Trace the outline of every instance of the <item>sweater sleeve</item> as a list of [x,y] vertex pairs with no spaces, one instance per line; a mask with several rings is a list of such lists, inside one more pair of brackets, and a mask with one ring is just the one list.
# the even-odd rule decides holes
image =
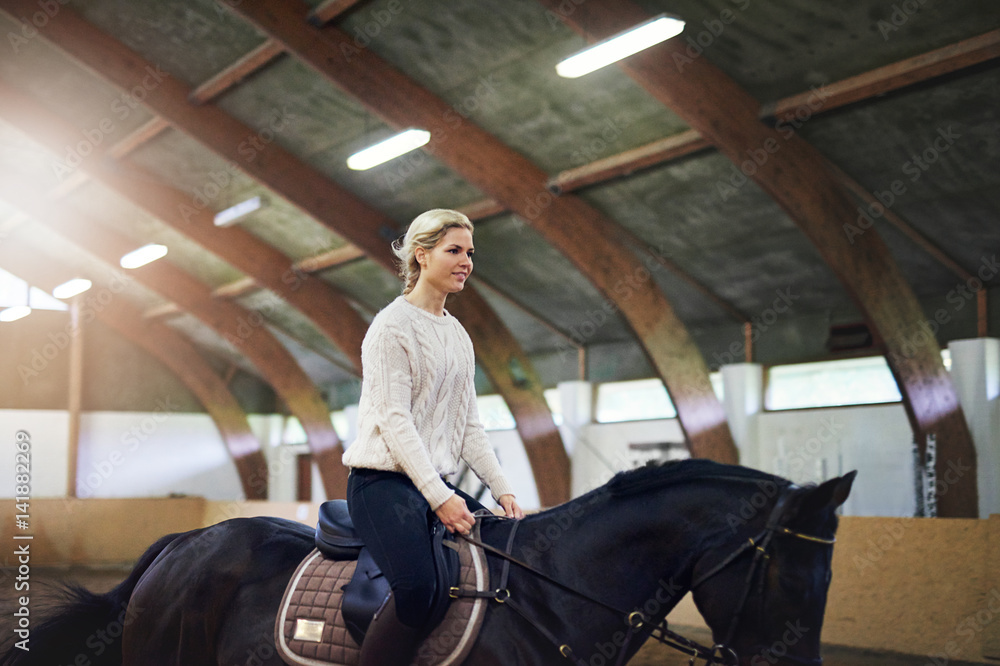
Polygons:
[[475,395],[474,383],[470,380],[467,390],[471,392],[471,397],[464,436],[462,456],[476,475],[489,487],[494,499],[498,500],[503,494],[514,494],[513,490],[506,478],[490,441],[480,420]]
[[362,362],[364,372],[369,375],[372,404],[371,408],[382,436],[392,456],[426,499],[433,510],[437,509],[455,493],[446,485],[432,463],[429,453],[416,428],[411,408],[413,389],[413,380],[408,349],[404,344],[405,334],[386,325],[378,331],[371,344],[364,347]]

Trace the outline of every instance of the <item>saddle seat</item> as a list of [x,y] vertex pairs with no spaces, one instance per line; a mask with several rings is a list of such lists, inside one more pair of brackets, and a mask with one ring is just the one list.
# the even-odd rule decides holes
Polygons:
[[[389,583],[355,531],[346,500],[331,500],[321,504],[315,536],[315,546],[325,557],[339,561],[356,560],[357,564],[352,579],[343,589],[344,593],[341,608],[348,631],[360,646],[375,614],[387,600],[391,592]],[[433,629],[443,618],[451,601],[449,590],[455,585],[459,575],[458,547],[453,538],[438,520],[431,525],[432,549],[436,573],[436,592],[429,612],[425,633]]]

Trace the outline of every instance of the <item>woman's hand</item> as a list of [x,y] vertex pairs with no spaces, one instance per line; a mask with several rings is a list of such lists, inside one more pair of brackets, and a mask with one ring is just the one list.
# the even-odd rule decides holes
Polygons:
[[503,508],[507,517],[520,520],[524,517],[524,513],[517,503],[514,494],[506,494],[498,498],[498,502]]
[[434,512],[450,533],[469,534],[475,523],[475,519],[473,515],[469,510],[465,500],[458,495],[453,495]]

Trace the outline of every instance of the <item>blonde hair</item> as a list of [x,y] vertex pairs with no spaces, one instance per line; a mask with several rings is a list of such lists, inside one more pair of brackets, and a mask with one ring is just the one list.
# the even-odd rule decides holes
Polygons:
[[415,252],[418,247],[430,251],[438,244],[451,228],[466,228],[471,234],[474,230],[473,225],[466,215],[455,210],[443,209],[432,209],[421,214],[412,221],[404,237],[395,241],[391,246],[400,264],[399,274],[404,280],[403,295],[409,294],[415,286],[419,277],[421,268],[416,258]]

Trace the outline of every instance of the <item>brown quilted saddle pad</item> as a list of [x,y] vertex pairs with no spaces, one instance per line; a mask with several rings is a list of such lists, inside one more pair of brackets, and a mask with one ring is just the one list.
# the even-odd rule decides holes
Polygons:
[[[357,666],[361,649],[348,632],[340,608],[344,586],[350,581],[356,566],[356,561],[338,561],[325,558],[318,550],[314,550],[300,564],[286,590],[275,624],[275,643],[282,658],[289,664],[305,666]],[[486,614],[487,599],[462,597],[453,600],[443,620],[419,647],[412,666],[453,666],[461,663],[471,650]],[[489,584],[489,574],[485,556],[481,549],[461,539],[457,541],[461,566],[458,586],[464,590],[486,591]]]

